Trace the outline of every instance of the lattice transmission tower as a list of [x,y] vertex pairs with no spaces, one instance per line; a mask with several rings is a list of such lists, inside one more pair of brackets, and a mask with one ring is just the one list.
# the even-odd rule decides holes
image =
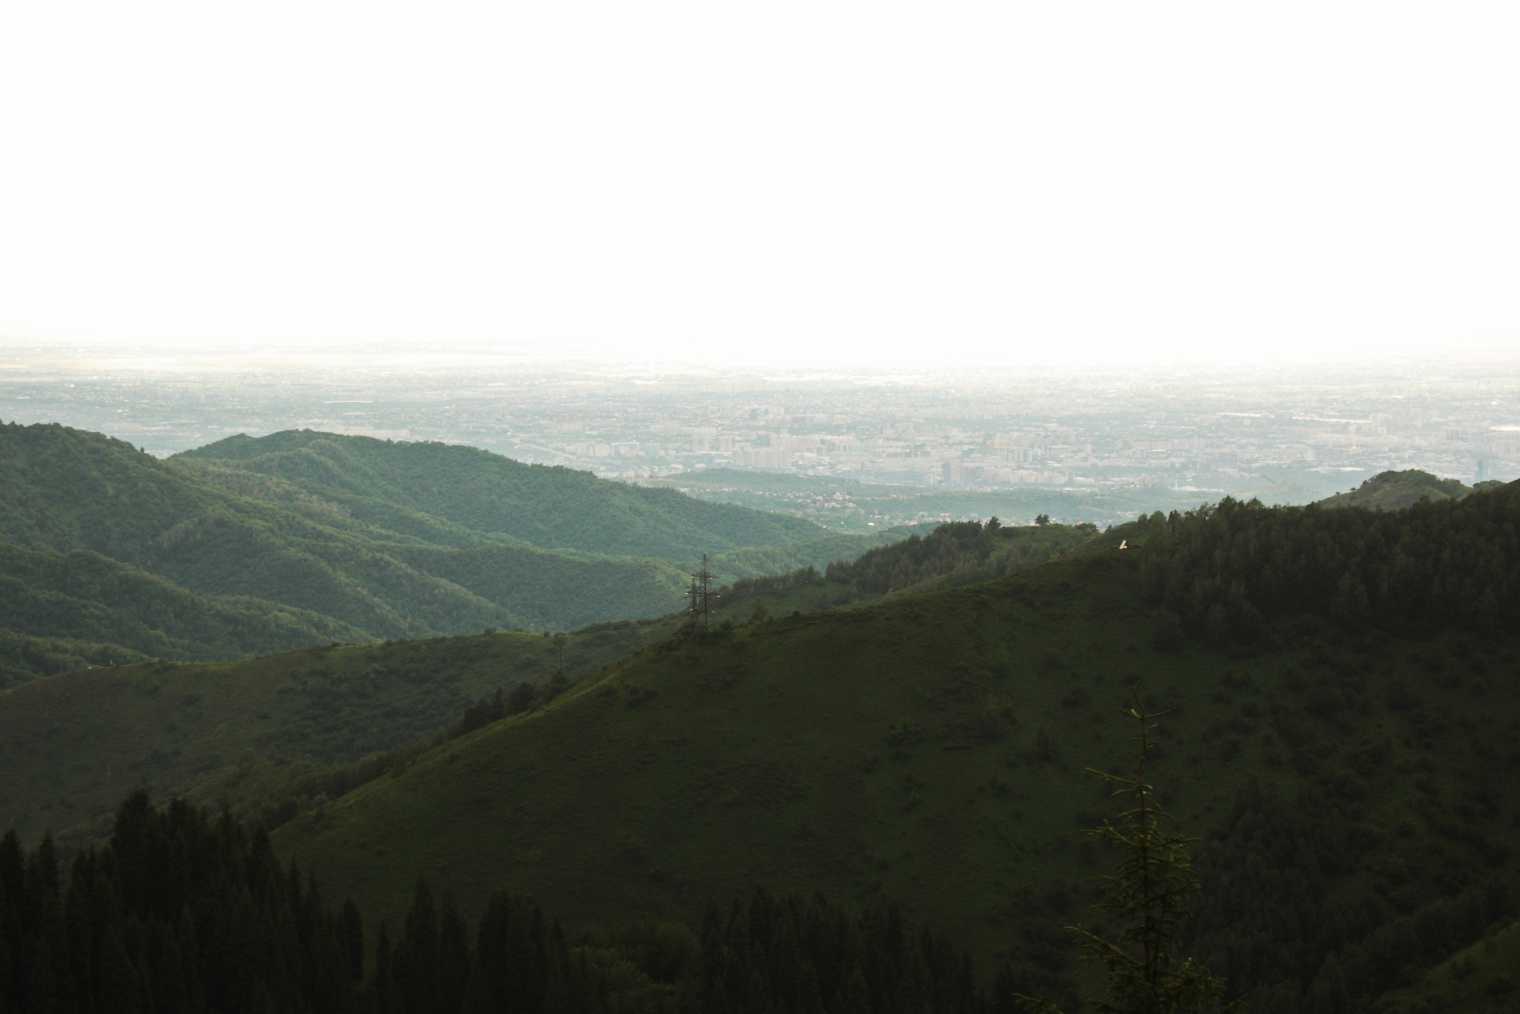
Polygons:
[[701,569],[692,575],[688,593],[690,601],[690,610],[692,617],[704,627],[708,626],[713,604],[717,596],[711,589],[711,574],[708,567],[707,556],[703,553]]

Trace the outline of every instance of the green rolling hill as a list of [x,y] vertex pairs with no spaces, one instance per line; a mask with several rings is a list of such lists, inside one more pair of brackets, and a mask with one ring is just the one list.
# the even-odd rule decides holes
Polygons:
[[[1475,491],[1457,479],[1441,479],[1430,473],[1415,469],[1400,471],[1386,471],[1365,480],[1359,488],[1318,501],[1318,505],[1334,507],[1357,506],[1395,510],[1411,506],[1423,499],[1439,502],[1448,499],[1460,499]],[[1501,485],[1496,482],[1485,482],[1478,486],[1491,488]]]
[[781,545],[818,539],[828,533],[812,523],[788,516],[705,502],[676,492],[616,483],[566,468],[523,464],[477,448],[433,443],[396,443],[303,430],[283,432],[260,438],[237,436],[176,456],[176,464],[208,463],[208,476],[258,477],[286,484],[348,512],[354,519],[399,533],[427,537],[430,533],[417,516],[482,535],[504,535],[544,549],[567,549],[599,554],[684,560],[752,546]]
[[585,473],[522,464],[476,449],[435,444],[400,444],[304,431],[229,440],[163,462],[121,441],[60,426],[0,425],[0,580],[6,588],[0,623],[14,638],[60,639],[94,647],[8,649],[1,663],[7,682],[60,671],[68,661],[143,654],[175,660],[218,660],[330,641],[433,636],[495,628],[572,629],[588,623],[659,616],[680,608],[693,564],[706,552],[731,577],[751,576],[772,565],[850,558],[897,536],[838,536],[803,520],[600,480]]

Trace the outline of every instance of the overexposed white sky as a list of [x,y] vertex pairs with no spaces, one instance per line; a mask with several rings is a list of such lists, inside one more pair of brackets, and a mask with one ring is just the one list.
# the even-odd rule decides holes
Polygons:
[[132,4],[9,3],[0,9],[0,341],[58,335],[98,341],[310,345],[364,341],[531,344],[666,357],[832,362],[1285,358],[1482,345],[1520,348],[1520,11],[1515,4],[757,3],[554,3],[469,5],[356,3]]

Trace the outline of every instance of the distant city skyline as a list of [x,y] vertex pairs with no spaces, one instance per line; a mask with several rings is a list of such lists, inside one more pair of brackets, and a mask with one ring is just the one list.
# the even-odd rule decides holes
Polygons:
[[111,359],[99,347],[38,345],[0,355],[0,423],[58,423],[113,435],[162,456],[243,434],[305,429],[402,441],[440,441],[481,447],[523,461],[568,467],[627,482],[672,486],[703,497],[798,514],[845,532],[990,515],[1027,524],[1056,492],[1077,519],[1111,522],[1144,510],[1185,508],[1228,495],[1299,504],[1344,490],[1381,471],[1414,468],[1465,481],[1520,478],[1520,356],[1421,357],[1250,367],[1144,365],[970,367],[930,364],[916,371],[618,364],[544,356],[434,355],[402,345],[291,356],[265,351],[138,349]]

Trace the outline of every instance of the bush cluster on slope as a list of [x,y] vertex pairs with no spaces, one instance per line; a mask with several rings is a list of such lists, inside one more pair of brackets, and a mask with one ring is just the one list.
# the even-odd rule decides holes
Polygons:
[[907,539],[869,550],[854,560],[832,562],[822,574],[812,565],[784,574],[741,579],[719,590],[719,600],[725,605],[756,597],[777,598],[810,586],[819,589],[811,608],[823,608],[867,601],[902,592],[931,590],[937,586],[956,587],[993,580],[1046,562],[1089,541],[1096,533],[1096,526],[1043,525],[1028,527],[1006,527],[994,517],[985,524],[977,520],[941,524],[925,535],[911,534]]
[[66,638],[53,638],[22,635],[0,628],[0,691],[45,676],[96,666],[106,667],[147,661],[146,656],[119,645],[87,642]]

